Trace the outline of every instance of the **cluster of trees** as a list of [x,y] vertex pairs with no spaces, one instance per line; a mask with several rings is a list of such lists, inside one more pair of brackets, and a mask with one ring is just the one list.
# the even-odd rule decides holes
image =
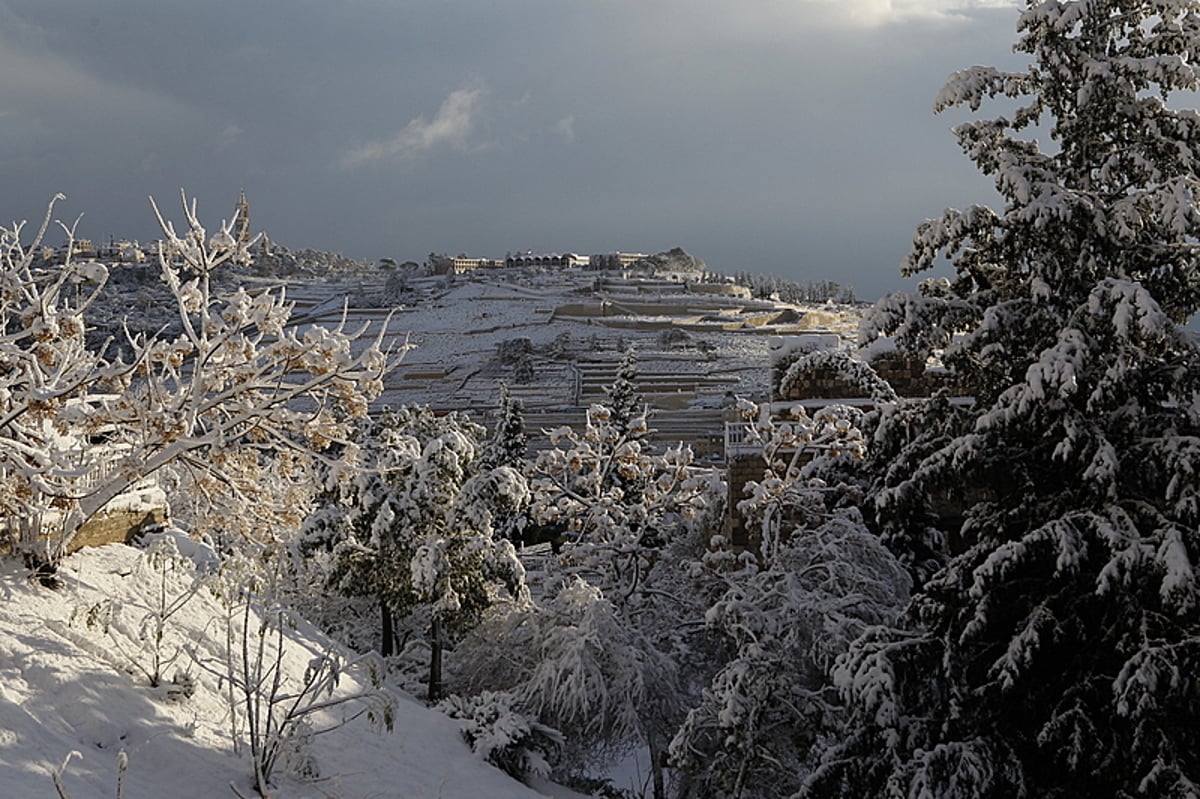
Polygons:
[[252,262],[244,268],[252,274],[274,277],[327,277],[334,274],[349,275],[374,272],[378,267],[373,263],[357,261],[339,253],[307,249],[292,250],[282,245],[271,243],[257,247]]
[[[14,229],[4,232],[0,349],[0,512],[21,524],[17,546],[53,558],[38,530],[53,529],[59,551],[81,519],[142,474],[177,464],[233,541],[254,541],[257,563],[291,563],[293,581],[327,592],[305,598],[316,621],[347,631],[347,608],[369,608],[374,632],[354,640],[384,650],[399,673],[419,661],[424,691],[458,720],[475,749],[520,777],[549,773],[591,788],[588,769],[637,748],[649,753],[649,794],[661,797],[908,796],[912,797],[1200,796],[1200,343],[1180,326],[1200,311],[1200,113],[1170,107],[1171,95],[1200,88],[1200,3],[1193,0],[1028,0],[1016,49],[1032,59],[1020,73],[977,67],[953,75],[936,102],[939,109],[1010,97],[1016,113],[955,128],[962,149],[996,184],[1004,207],[951,210],[919,227],[904,272],[914,276],[948,260],[954,275],[880,300],[862,327],[863,344],[887,334],[907,357],[936,357],[956,374],[956,395],[900,400],[860,368],[878,403],[870,414],[844,407],[780,412],[741,403],[748,439],[762,451],[762,474],[734,501],[756,545],[739,551],[725,537],[727,489],[718,475],[695,467],[688,448],[657,445],[628,357],[605,401],[588,409],[582,428],[547,431],[548,444],[530,457],[517,403],[503,395],[499,422],[490,433],[463,416],[409,408],[368,417],[365,400],[390,361],[377,340],[364,347],[346,330],[288,330],[283,300],[270,295],[213,297],[208,276],[221,261],[241,256],[226,227],[210,241],[186,204],[190,232],[175,237],[161,268],[179,308],[183,332],[168,341],[130,336],[134,360],[108,359],[87,347],[82,318],[105,276],[90,267],[35,274]],[[120,468],[103,470],[69,441],[76,431],[116,436]],[[559,546],[530,581],[514,543],[549,533]],[[962,510],[958,520],[937,513],[947,498]],[[81,473],[115,474],[82,487]],[[1031,137],[1048,130],[1050,150]]]
[[741,271],[733,275],[734,283],[750,289],[753,296],[759,298],[770,298],[777,297],[780,301],[793,304],[808,303],[820,303],[831,301],[847,304],[855,303],[856,299],[853,287],[843,285],[831,280],[800,282],[794,281],[777,276],[752,273]]
[[[535,379],[535,359],[542,358],[559,361],[571,359],[573,352],[570,332],[563,331],[543,347],[537,349],[529,337],[517,337],[500,341],[496,345],[496,362],[509,371],[513,382],[517,384],[529,384]],[[598,351],[599,347],[598,343],[593,343],[590,351]]]
[[[543,772],[586,787],[589,773],[638,748],[648,755],[648,795],[669,796],[751,795],[766,780],[775,796],[796,791],[814,745],[836,727],[840,704],[831,676],[836,660],[867,626],[896,620],[912,584],[905,568],[865,525],[848,478],[867,453],[858,412],[839,406],[810,417],[798,406],[783,420],[748,402],[741,408],[753,438],[762,446],[763,480],[753,482],[740,509],[762,542],[757,551],[736,551],[722,533],[728,490],[720,474],[696,466],[689,448],[657,445],[636,382],[636,358],[628,352],[604,401],[589,408],[582,428],[547,430],[548,445],[530,457],[518,402],[503,394],[497,424],[490,434],[464,417],[405,408],[360,424],[345,457],[324,473],[323,496],[304,526],[300,546],[331,592],[377,606],[378,630],[357,640],[377,642],[398,669],[421,668],[420,688],[462,722],[471,744],[522,779]],[[513,544],[549,536],[556,540],[555,554],[542,553],[543,573],[529,584]]]
[[695,256],[689,254],[680,247],[676,247],[669,250],[650,255],[632,264],[632,269],[645,270],[658,274],[673,274],[704,273],[707,267],[703,260]]
[[[978,66],[952,76],[936,105],[978,108],[991,96],[1010,97],[1017,112],[956,127],[964,152],[995,182],[1004,205],[951,210],[919,227],[904,272],[914,276],[949,261],[954,275],[881,300],[863,326],[863,344],[885,334],[910,358],[936,356],[955,373],[966,403],[947,396],[883,402],[864,419],[847,410],[787,419],[754,416],[765,456],[763,477],[739,506],[761,542],[753,554],[732,552],[705,513],[716,495],[694,484],[685,453],[644,447],[647,420],[605,405],[591,409],[584,432],[561,431],[525,473],[533,518],[560,526],[566,539],[553,580],[538,598],[511,596],[488,607],[455,649],[455,690],[507,697],[503,707],[535,717],[593,755],[634,740],[653,755],[655,795],[704,796],[1196,796],[1200,769],[1200,572],[1200,346],[1180,326],[1200,310],[1196,163],[1200,163],[1200,115],[1168,105],[1173,94],[1199,88],[1200,3],[1110,1],[1030,3],[1020,17],[1018,50],[1032,57],[1027,70],[1008,73]],[[934,511],[947,497],[962,509],[954,523]],[[1033,139],[1033,131],[1049,131],[1049,150]],[[792,458],[816,446],[819,458]]]

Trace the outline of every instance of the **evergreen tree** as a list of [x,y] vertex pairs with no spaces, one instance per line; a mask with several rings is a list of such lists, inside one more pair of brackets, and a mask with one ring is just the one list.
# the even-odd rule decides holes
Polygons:
[[383,654],[391,654],[392,619],[421,609],[431,614],[429,696],[440,698],[441,649],[447,635],[470,628],[502,587],[515,596],[523,591],[523,572],[510,542],[494,540],[494,519],[524,508],[529,498],[524,478],[508,466],[481,471],[477,468],[478,440],[484,431],[457,413],[439,417],[427,408],[401,408],[363,426],[352,454],[348,458],[357,468],[331,471],[326,487],[325,502],[306,522],[306,545],[331,548],[334,565],[328,579],[329,586],[347,595],[377,598],[381,609]]
[[[498,409],[498,417],[491,436],[483,445],[479,467],[482,472],[503,468],[522,474],[526,467],[525,458],[528,447],[528,439],[524,429],[523,404],[520,400],[512,397],[506,385],[501,382]],[[492,524],[494,536],[522,545],[524,533],[531,523],[527,507],[515,507],[506,512],[499,512]]]
[[640,438],[645,432],[632,431],[631,424],[634,420],[644,416],[644,401],[642,395],[637,392],[636,385],[638,372],[636,354],[633,347],[629,346],[625,350],[611,386],[604,388],[607,400],[605,404],[611,414],[609,421],[614,428],[624,433],[635,433]]
[[[1200,483],[1200,347],[1176,327],[1198,311],[1200,285],[1197,263],[1200,114],[1168,106],[1172,93],[1199,88],[1200,4],[1191,0],[1030,1],[1019,22],[1017,51],[1031,55],[1029,69],[1011,74],[979,66],[953,75],[937,100],[936,111],[1004,95],[1022,103],[1012,116],[973,121],[954,130],[965,152],[996,183],[1005,207],[950,210],[920,226],[904,270],[912,276],[947,256],[955,267],[952,281],[925,281],[919,294],[883,300],[864,332],[890,332],[909,355],[939,351],[973,399],[965,425],[915,437],[920,455],[898,448],[913,470],[896,475],[878,504],[885,512],[892,497],[925,497],[958,484],[970,502],[946,564],[925,582],[911,604],[904,627],[868,632],[840,663],[837,679],[856,712],[849,737],[828,751],[806,786],[806,795],[970,797],[1193,796],[1200,794]],[[885,418],[876,438],[899,440],[901,415]],[[1045,124],[1053,144],[1044,151],[1030,133]]]
[[506,384],[501,383],[496,422],[490,439],[484,444],[480,466],[486,469],[504,466],[520,468],[523,464],[528,445],[528,439],[524,429],[523,404],[520,400],[512,397]]

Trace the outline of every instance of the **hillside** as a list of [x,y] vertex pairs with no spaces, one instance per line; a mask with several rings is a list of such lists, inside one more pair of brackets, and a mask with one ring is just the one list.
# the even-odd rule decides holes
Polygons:
[[798,306],[750,298],[739,286],[698,284],[676,279],[648,279],[598,271],[515,269],[477,270],[453,277],[411,278],[391,287],[380,277],[361,276],[353,280],[293,280],[286,285],[288,297],[298,302],[294,322],[336,325],[345,306],[353,323],[378,322],[391,314],[391,330],[413,346],[398,370],[387,378],[382,402],[394,405],[420,403],[443,409],[491,409],[501,381],[525,401],[527,411],[558,411],[586,406],[596,398],[595,387],[608,383],[626,348],[635,348],[639,364],[639,389],[654,408],[693,409],[718,408],[727,392],[764,399],[769,389],[769,338],[823,332],[852,336],[862,309],[850,306],[816,305]]
[[[68,556],[59,572],[63,585],[55,591],[33,583],[16,560],[0,560],[0,786],[6,797],[55,796],[52,773],[73,750],[83,757],[73,757],[62,774],[63,788],[72,799],[115,797],[119,751],[129,758],[124,790],[127,797],[171,796],[186,799],[254,794],[249,758],[233,754],[229,730],[229,706],[217,680],[191,667],[198,679],[192,696],[173,701],[169,691],[150,688],[143,675],[131,672],[118,647],[135,653],[138,622],[152,604],[154,581],[142,579],[141,551],[117,544]],[[461,740],[455,722],[394,690],[395,721],[392,733],[376,729],[363,716],[313,740],[304,757],[280,768],[276,796],[293,798],[369,797],[533,799],[541,795],[477,758]],[[165,641],[172,650],[185,642],[197,652],[217,652],[222,645],[224,608],[206,591],[199,592],[170,620]],[[284,685],[298,685],[312,657],[331,645],[316,629],[303,624],[285,634]],[[106,600],[121,609],[108,634],[83,622],[87,610]],[[338,694],[361,689],[360,675],[348,673],[339,685]],[[337,709],[322,713],[318,724],[334,722]],[[168,594],[185,584],[173,576]],[[186,654],[177,662],[181,670],[188,669]],[[573,795],[554,786],[556,796]]]

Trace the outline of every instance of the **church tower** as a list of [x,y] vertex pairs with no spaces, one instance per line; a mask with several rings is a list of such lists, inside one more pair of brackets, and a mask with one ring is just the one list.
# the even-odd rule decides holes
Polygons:
[[250,211],[248,201],[244,189],[240,192],[240,197],[235,210],[236,214],[236,219],[234,232],[237,242],[241,245],[247,245],[250,241],[251,236],[250,231]]

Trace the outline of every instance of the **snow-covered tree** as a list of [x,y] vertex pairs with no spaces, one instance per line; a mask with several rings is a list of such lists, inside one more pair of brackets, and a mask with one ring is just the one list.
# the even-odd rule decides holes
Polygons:
[[[702,636],[705,596],[691,590],[688,561],[699,558],[723,504],[724,484],[711,470],[697,469],[686,446],[656,451],[649,439],[645,411],[618,428],[608,407],[592,405],[582,432],[563,427],[549,432],[551,447],[539,454],[530,471],[533,520],[567,531],[561,553],[550,561],[544,595],[537,601],[496,605],[456,654],[455,663],[459,691],[503,690],[519,698],[521,710],[562,731],[567,738],[567,767],[597,762],[634,747],[646,747],[651,754],[656,796],[663,796],[665,747],[686,710],[683,689],[694,637]],[[636,493],[625,491],[617,477],[641,487]]]
[[910,583],[904,568],[865,525],[856,507],[844,501],[852,492],[819,476],[837,473],[831,466],[861,461],[865,442],[856,425],[860,413],[844,406],[829,406],[810,417],[800,405],[789,409],[777,419],[767,410],[742,402],[742,413],[751,425],[747,439],[762,447],[763,480],[750,482],[739,508],[760,543],[756,552],[727,553],[719,542],[703,559],[724,590],[705,614],[708,626],[725,644],[718,668],[671,742],[672,761],[689,776],[691,795],[719,797],[780,797],[792,795],[809,765],[813,744],[839,730],[843,712],[831,675],[835,660],[868,626],[893,622],[907,601]]
[[[110,364],[87,344],[84,314],[98,297],[107,279],[107,269],[98,264],[78,264],[72,260],[74,227],[67,228],[66,262],[57,269],[39,268],[39,252],[56,203],[66,198],[56,195],[31,242],[22,243],[23,223],[0,228],[0,478],[0,517],[12,542],[32,555],[38,551],[39,537],[47,526],[59,520],[72,504],[71,489],[88,454],[81,442],[66,435],[66,426],[58,418],[69,409],[77,412],[79,400],[90,388],[128,380],[129,364]],[[46,549],[56,550],[66,542],[57,539],[46,544]]]
[[480,459],[480,468],[494,468],[500,466],[523,467],[528,444],[528,439],[524,427],[523,404],[520,399],[512,397],[506,384],[501,383],[497,408],[497,419],[490,438],[484,443]]
[[516,603],[502,608],[503,612],[491,614],[467,640],[456,666],[461,688],[476,692],[504,690],[516,697],[520,709],[565,734],[564,769],[577,772],[589,764],[603,762],[611,752],[624,753],[642,738],[649,707],[673,700],[678,690],[676,666],[644,637],[599,589],[574,576],[544,601]]
[[350,458],[355,468],[330,470],[324,503],[306,522],[306,544],[330,546],[334,563],[329,583],[343,593],[378,599],[382,614],[382,651],[391,655],[392,618],[421,608],[430,614],[431,653],[429,691],[435,700],[441,692],[441,654],[445,636],[471,626],[501,587],[515,596],[523,590],[523,571],[510,541],[495,539],[496,516],[519,511],[530,501],[524,476],[508,466],[478,471],[479,440],[484,430],[459,414],[438,416],[427,408],[403,408],[385,413],[361,426]]
[[681,444],[656,453],[645,438],[649,428],[644,413],[621,427],[609,407],[595,404],[587,410],[585,429],[579,433],[565,426],[549,432],[551,447],[539,453],[532,470],[533,512],[538,521],[563,525],[568,542],[562,553],[569,570],[598,573],[604,587],[618,604],[635,597],[646,585],[644,581],[666,544],[683,533],[693,520],[706,519],[713,508],[720,506],[721,481],[709,470],[696,469],[690,448]]
[[726,574],[729,588],[706,614],[709,629],[721,637],[729,653],[670,743],[673,763],[688,774],[695,795],[715,797],[791,797],[811,762],[811,749],[817,741],[841,729],[843,710],[831,675],[835,660],[870,625],[892,623],[908,598],[908,577],[902,566],[852,511],[838,511],[816,526],[795,529],[762,566]]
[[872,499],[864,508],[884,543],[903,561],[916,583],[923,583],[946,563],[949,534],[935,504],[936,497],[963,507],[979,495],[978,490],[968,490],[962,485],[923,485],[910,479],[923,461],[970,428],[971,420],[970,408],[943,390],[931,398],[900,398],[876,408],[863,423],[872,432],[867,459],[862,472],[870,482],[865,493]]
[[644,435],[645,430],[633,431],[630,424],[635,420],[645,415],[645,403],[636,386],[638,372],[636,352],[631,345],[624,352],[618,366],[612,385],[605,387],[606,400],[604,404],[609,408],[613,425],[624,432],[634,435]]
[[[231,234],[235,222],[224,223],[211,237],[197,217],[195,203],[183,198],[186,229],[181,233],[154,208],[164,236],[158,255],[161,276],[171,292],[180,324],[178,336],[158,339],[127,334],[130,361],[107,357],[108,347],[89,348],[85,315],[103,286],[107,270],[96,264],[38,267],[34,257],[45,223],[30,246],[21,245],[21,225],[0,231],[0,469],[4,476],[0,514],[15,530],[18,549],[46,560],[56,560],[83,522],[139,481],[169,465],[179,466],[210,486],[220,484],[223,496],[247,498],[244,508],[275,462],[271,453],[288,452],[307,457],[343,435],[343,419],[362,417],[394,359],[385,348],[386,325],[370,339],[365,328],[287,327],[292,308],[281,292],[239,290],[221,297],[214,288],[213,274],[226,264],[248,260],[247,244]],[[272,537],[271,519],[263,519],[262,537]]]
[[311,452],[291,449],[273,451],[248,448],[226,461],[226,470],[258,478],[240,480],[235,491],[228,490],[227,483],[221,474],[195,469],[188,459],[170,464],[157,474],[157,481],[168,497],[172,521],[186,529],[193,538],[206,539],[222,550],[238,546],[247,541],[265,542],[273,538],[285,542],[293,540],[316,501],[319,467],[332,456],[328,449],[315,458]]
[[509,693],[485,691],[472,697],[451,696],[439,703],[437,708],[458,721],[463,738],[475,753],[515,778],[525,781],[534,778],[544,778],[549,775],[552,762],[558,759],[563,741],[561,733],[526,716],[514,709],[517,699]]
[[[506,384],[501,383],[496,421],[490,437],[482,446],[479,469],[485,471],[506,467],[522,474],[525,470],[528,439],[524,429],[523,403],[519,399],[512,397]],[[493,519],[494,535],[515,542],[520,542],[523,537],[522,533],[529,523],[528,505],[524,504],[507,512],[502,512]]]
[[[953,75],[936,101],[936,110],[963,105],[976,111],[985,99],[1002,94],[1017,101],[1012,115],[963,123],[955,132],[966,154],[995,181],[1005,207],[950,210],[920,226],[904,272],[915,275],[947,256],[956,271],[952,281],[925,281],[918,295],[883,300],[865,331],[892,333],[903,350],[918,356],[937,350],[973,400],[963,427],[915,441],[924,451],[881,497],[884,507],[897,495],[924,496],[957,484],[969,500],[949,560],[914,596],[904,627],[869,632],[838,667],[840,686],[857,713],[848,738],[828,752],[805,792],[811,796],[1196,796],[1200,790],[1200,573],[1200,367],[1200,347],[1177,328],[1200,307],[1199,210],[1200,113],[1170,106],[1171,98],[1200,87],[1200,4],[1191,0],[1030,1],[1019,19],[1017,51],[1031,56],[1029,68],[1012,74],[979,66]],[[1049,131],[1048,148],[1032,138],[1036,129]]]
[[[637,706],[637,737],[651,752],[656,796],[663,796],[662,754],[684,711],[683,663],[689,656],[688,635],[701,632],[705,598],[688,585],[687,561],[699,558],[723,504],[724,484],[713,471],[695,467],[691,449],[682,445],[658,451],[653,445],[644,407],[636,417],[622,420],[606,405],[591,406],[582,432],[565,427],[550,432],[551,448],[538,453],[531,477],[534,517],[542,523],[561,525],[567,536],[556,565],[565,579],[557,591],[569,590],[581,576],[597,591],[596,604],[587,613],[602,611],[627,628],[626,643],[636,651],[640,685],[656,687]],[[564,678],[564,685],[588,690],[588,684]],[[562,729],[560,719],[542,720]],[[555,634],[569,637],[575,632],[563,629]],[[554,681],[545,678],[539,683],[544,689]],[[582,603],[587,597],[576,593],[571,595]],[[558,702],[562,697],[549,696],[546,702]],[[629,724],[619,727],[628,734]]]

